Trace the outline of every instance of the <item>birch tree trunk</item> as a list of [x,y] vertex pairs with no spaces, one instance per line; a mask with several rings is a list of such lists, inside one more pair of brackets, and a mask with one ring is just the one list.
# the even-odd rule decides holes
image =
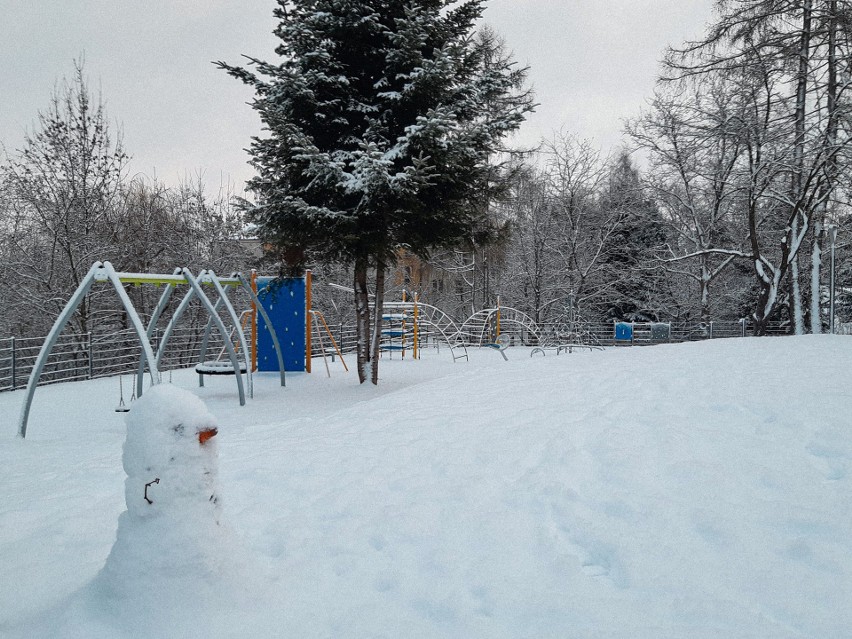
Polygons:
[[[824,237],[824,229],[822,219],[816,219],[814,226],[814,232],[811,257],[811,291],[810,326],[812,334],[818,334],[822,332],[821,309],[821,273],[822,251],[821,247]],[[819,218],[825,218],[823,213]]]
[[707,256],[703,256],[701,260],[700,275],[700,319],[702,323],[707,323],[711,320],[710,297],[710,286],[711,278],[709,265]]
[[[792,237],[798,236],[800,219],[802,224],[808,226],[808,216],[803,209],[803,182],[806,110],[811,33],[812,9],[813,0],[804,0],[802,4],[802,24],[799,41],[798,66],[795,111],[795,122],[793,160],[793,169],[791,179],[791,191],[790,198],[794,209],[792,213]],[[797,252],[791,254],[791,276],[792,282],[791,291],[795,334],[800,335],[804,333],[804,324]]]
[[834,188],[837,172],[837,98],[838,94],[837,71],[837,0],[829,0],[829,12],[827,46],[827,72],[826,105],[827,115],[825,151],[827,156],[826,167],[825,195],[815,222],[811,259],[811,331],[815,334],[821,333],[822,327],[820,297],[821,285],[822,247],[825,237],[825,224],[827,217],[830,197]]

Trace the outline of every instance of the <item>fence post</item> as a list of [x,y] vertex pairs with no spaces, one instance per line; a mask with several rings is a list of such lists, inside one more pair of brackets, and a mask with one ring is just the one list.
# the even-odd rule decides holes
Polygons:
[[713,328],[714,322],[711,320],[709,323],[709,339],[713,339]]
[[88,359],[88,374],[87,379],[92,379],[93,377],[94,364],[93,363],[93,353],[94,351],[93,346],[92,333],[90,330],[87,334],[87,343]]
[[17,387],[16,382],[17,371],[16,370],[16,344],[15,337],[11,337],[11,382],[12,390],[16,390]]
[[746,325],[747,319],[742,317],[740,321],[741,325],[741,331],[742,337],[746,337]]

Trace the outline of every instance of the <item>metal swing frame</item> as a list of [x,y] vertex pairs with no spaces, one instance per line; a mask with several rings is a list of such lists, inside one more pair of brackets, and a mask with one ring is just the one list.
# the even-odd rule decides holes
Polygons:
[[[19,419],[18,437],[26,438],[28,420],[35,391],[47,360],[61,333],[76,309],[96,282],[110,282],[127,312],[141,347],[136,384],[136,396],[141,398],[143,391],[144,373],[146,365],[153,385],[161,383],[160,365],[174,327],[194,296],[199,299],[209,316],[205,334],[205,346],[213,323],[225,338],[225,346],[234,371],[241,405],[245,405],[245,393],[238,358],[232,342],[227,337],[227,329],[217,311],[224,305],[238,333],[245,361],[250,396],[254,396],[251,378],[251,356],[239,319],[225,292],[225,286],[241,287],[247,291],[270,331],[276,351],[280,369],[281,385],[285,387],[285,373],[282,353],[271,321],[245,277],[238,273],[227,279],[219,279],[212,270],[202,271],[198,279],[186,268],[178,268],[170,275],[116,272],[111,263],[106,261],[94,263],[59,315],[40,350],[30,375]],[[124,284],[166,284],[146,329],[124,288]],[[158,320],[176,287],[181,284],[189,284],[190,290],[182,300],[170,321],[155,354],[151,341]],[[213,304],[201,288],[202,283],[212,285],[218,294],[217,303]]]

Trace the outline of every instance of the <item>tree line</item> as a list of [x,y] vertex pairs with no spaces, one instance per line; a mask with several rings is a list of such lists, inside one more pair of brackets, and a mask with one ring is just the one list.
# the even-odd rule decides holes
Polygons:
[[[628,150],[606,160],[588,143],[565,133],[546,143],[525,167],[509,198],[494,207],[510,231],[496,272],[502,297],[538,318],[554,318],[568,306],[578,305],[589,319],[699,320],[750,318],[760,335],[771,321],[787,323],[792,333],[824,332],[828,321],[828,263],[832,229],[841,229],[838,258],[846,256],[844,236],[849,227],[850,137],[850,83],[852,79],[852,3],[842,0],[734,0],[718,2],[716,18],[703,39],[667,51],[663,75],[646,109],[626,124]],[[848,282],[849,266],[841,259],[837,279]],[[837,300],[848,318],[848,295]]]
[[[235,269],[247,260],[233,241],[242,232],[242,220],[226,191],[210,197],[200,179],[171,187],[142,175],[130,176],[127,169],[129,155],[108,117],[101,100],[92,96],[81,65],[76,64],[73,77],[57,86],[48,107],[40,113],[20,149],[5,152],[0,169],[0,279],[3,288],[0,309],[0,336],[44,336],[94,261],[111,261],[118,271],[171,273],[175,267]],[[104,297],[96,286],[70,322],[69,332],[83,334],[91,330],[110,331],[128,327],[127,318],[108,291]],[[142,287],[128,287],[129,295],[143,316],[151,311],[160,292]]]

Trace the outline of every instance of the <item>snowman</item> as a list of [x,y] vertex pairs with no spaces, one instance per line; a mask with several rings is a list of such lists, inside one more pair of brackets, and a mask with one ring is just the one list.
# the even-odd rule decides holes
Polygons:
[[154,386],[135,403],[126,418],[127,431],[122,460],[126,474],[125,491],[126,511],[119,516],[116,540],[100,576],[116,596],[134,596],[154,590],[164,595],[194,581],[213,581],[221,571],[229,551],[230,532],[221,520],[221,506],[217,491],[217,423],[202,401],[190,392],[168,384]]

